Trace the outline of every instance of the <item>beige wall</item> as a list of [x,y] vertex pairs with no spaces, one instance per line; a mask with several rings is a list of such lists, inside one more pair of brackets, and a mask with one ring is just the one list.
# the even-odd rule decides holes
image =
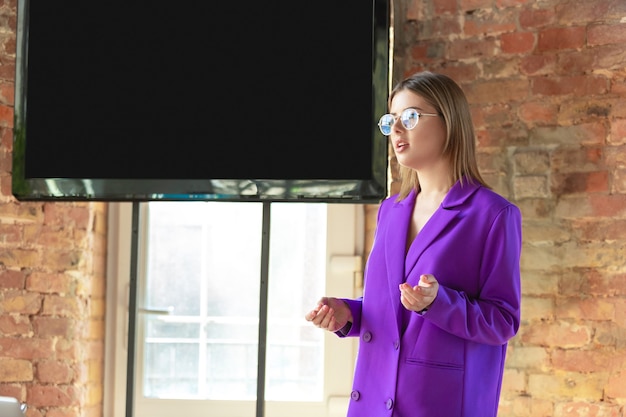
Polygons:
[[[626,399],[626,95],[626,2],[622,0],[597,1],[532,0],[395,0],[395,79],[421,69],[448,73],[462,85],[472,103],[478,134],[481,169],[494,188],[520,206],[524,216],[524,251],[522,257],[523,325],[510,346],[499,414],[505,417],[591,416],[623,416]],[[15,43],[15,0],[0,3],[0,395],[14,396],[29,403],[31,416],[101,417],[102,408],[106,225],[106,203],[18,203],[11,195],[11,164]],[[375,225],[376,206],[366,207],[367,248]]]

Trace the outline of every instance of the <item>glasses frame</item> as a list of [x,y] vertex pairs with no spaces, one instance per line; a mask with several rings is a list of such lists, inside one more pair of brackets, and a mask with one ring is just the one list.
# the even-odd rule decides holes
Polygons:
[[[393,114],[387,113],[381,116],[378,123],[378,126],[381,132],[385,136],[390,136],[392,132],[392,128],[400,118],[403,127],[407,130],[411,130],[415,128],[419,124],[419,120],[421,116],[435,116],[439,117],[441,114],[433,113],[421,113],[414,108],[410,107],[403,110],[402,111],[399,116],[394,116]],[[403,118],[406,112],[410,111],[415,113],[417,117],[415,124],[411,127],[405,125],[404,120],[409,118]],[[383,129],[382,120],[387,117],[391,117],[394,121],[388,126],[390,130],[387,134]]]

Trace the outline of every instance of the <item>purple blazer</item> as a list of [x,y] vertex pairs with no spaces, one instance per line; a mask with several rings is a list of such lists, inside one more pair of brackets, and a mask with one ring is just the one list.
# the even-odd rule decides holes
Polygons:
[[[358,299],[346,299],[353,316],[353,324],[346,336],[358,336],[360,340],[348,417],[496,417],[502,381],[507,343],[518,331],[520,320],[520,301],[521,212],[517,207],[496,193],[481,186],[456,182],[406,253],[406,240],[416,195],[415,190],[401,202],[395,202],[395,196],[385,199],[379,207],[378,222],[373,245],[365,270],[363,296]],[[416,286],[421,274],[434,274],[440,285],[438,295],[426,313],[421,314],[406,310],[400,302],[399,284],[404,281]]]

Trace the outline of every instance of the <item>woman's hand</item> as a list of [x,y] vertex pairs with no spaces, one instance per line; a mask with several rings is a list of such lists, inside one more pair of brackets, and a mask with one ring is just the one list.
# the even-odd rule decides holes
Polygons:
[[347,324],[347,322],[352,320],[352,315],[350,309],[343,301],[333,297],[322,297],[318,302],[314,309],[309,312],[305,315],[305,319],[318,327],[332,332],[336,332]]
[[420,312],[429,307],[437,296],[439,285],[435,277],[431,274],[424,274],[420,276],[420,280],[417,285],[412,287],[405,282],[399,285],[401,302],[406,309],[417,312]]

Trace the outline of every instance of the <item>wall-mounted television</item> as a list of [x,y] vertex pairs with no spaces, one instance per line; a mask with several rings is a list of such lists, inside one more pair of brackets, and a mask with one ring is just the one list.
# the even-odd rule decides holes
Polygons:
[[331,2],[280,0],[260,2],[200,1],[131,1],[118,4],[80,0],[18,0],[15,108],[12,190],[17,200],[102,201],[181,200],[379,202],[387,193],[388,143],[377,129],[377,120],[386,110],[390,71],[390,0],[347,0]]

